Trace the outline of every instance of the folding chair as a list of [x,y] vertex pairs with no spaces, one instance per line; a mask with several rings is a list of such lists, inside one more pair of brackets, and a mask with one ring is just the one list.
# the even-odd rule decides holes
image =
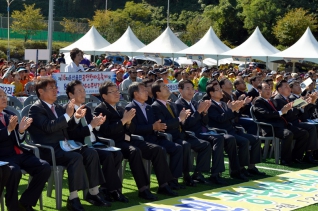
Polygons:
[[198,92],[194,94],[193,99],[194,101],[199,102],[206,93],[204,92]]
[[20,112],[13,107],[9,106],[8,105],[5,109],[12,112],[13,113],[18,117],[19,122],[20,122],[22,118]]
[[7,96],[7,105],[12,107],[16,109],[17,110],[22,110],[23,106],[23,105],[20,100],[13,96]]
[[24,106],[24,107],[30,104],[32,105],[34,103],[38,100],[38,97],[36,95],[32,95],[30,96],[25,100],[23,104]]
[[[254,114],[254,109],[253,111],[254,106],[251,106],[250,111],[251,116],[253,120],[257,125],[257,136],[260,140],[264,140],[265,142],[263,155],[263,159],[266,159],[270,143],[270,141],[272,141],[272,145],[271,149],[270,156],[271,157],[273,150],[275,154],[275,163],[278,164],[279,164],[280,154],[280,139],[276,137],[275,138],[275,134],[274,127],[270,124],[262,122],[258,122]],[[261,127],[261,125],[266,126],[271,128],[272,132],[272,136],[264,137],[266,136],[260,136],[259,134]]]
[[59,95],[57,98],[56,103],[62,105],[67,104],[69,100],[67,96],[68,95]]
[[35,87],[35,83],[33,82],[29,82],[25,84],[25,91],[26,91],[28,95],[36,95]]

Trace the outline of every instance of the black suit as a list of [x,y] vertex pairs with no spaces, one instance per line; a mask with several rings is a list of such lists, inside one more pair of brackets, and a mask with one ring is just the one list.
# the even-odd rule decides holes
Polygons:
[[[116,151],[112,152],[103,150],[100,148],[95,148],[99,156],[99,159],[102,165],[102,169],[103,173],[106,183],[102,184],[102,188],[103,187],[107,188],[108,191],[119,190],[122,188],[121,180],[120,179],[118,175],[118,171],[121,166],[121,164],[123,157],[121,151]],[[81,120],[78,124],[78,128],[77,126],[74,130],[68,129],[68,134],[70,139],[85,144],[84,140],[86,136],[90,136],[91,132],[88,126],[93,119],[93,116],[91,112],[91,109],[87,107],[84,108],[88,109],[86,111],[85,119],[88,125],[84,126],[83,126]],[[97,137],[95,135],[95,140],[97,141]],[[97,143],[97,142],[94,142],[93,145]]]
[[180,133],[180,125],[178,117],[179,113],[176,107],[175,103],[169,102],[171,108],[174,115],[174,117],[172,116],[165,105],[161,101],[156,100],[152,105],[153,110],[155,115],[156,121],[160,119],[162,123],[166,123],[167,129],[164,131],[171,134],[175,143],[182,145],[183,149],[183,163],[184,167],[183,170],[185,177],[190,171],[190,166],[192,165],[190,157],[191,153],[190,148],[198,153],[195,172],[208,172],[210,168],[211,152],[211,146],[209,142],[202,140],[197,139],[199,138],[188,136],[183,129]]
[[161,146],[144,141],[136,140],[125,140],[125,134],[131,135],[130,134],[128,129],[128,125],[122,125],[121,119],[123,118],[124,109],[117,107],[116,110],[109,104],[105,102],[101,102],[95,109],[93,114],[98,115],[101,113],[106,116],[106,121],[100,126],[99,135],[103,137],[113,139],[115,142],[115,146],[121,148],[124,158],[127,158],[129,161],[131,170],[137,185],[138,189],[139,189],[145,186],[149,186],[150,182],[145,169],[143,165],[142,158],[149,160],[152,162],[159,186],[174,179],[171,173],[168,169],[168,165],[166,161],[165,153]]
[[[18,189],[20,180],[22,176],[21,169],[23,169],[30,174],[33,178],[25,191],[21,194],[20,202],[26,205],[35,206],[38,199],[51,173],[51,169],[49,164],[45,161],[41,160],[33,155],[33,153],[23,148],[19,147],[23,152],[23,154],[17,154],[14,149],[14,146],[18,147],[18,145],[24,141],[24,136],[21,140],[18,130],[18,127],[8,135],[7,127],[9,124],[9,116],[14,115],[14,114],[4,109],[4,118],[6,122],[6,127],[0,120],[0,135],[1,139],[0,144],[0,160],[3,161],[9,162],[8,166],[9,166],[11,170],[11,174],[6,184],[6,193],[5,197],[6,203],[8,210],[18,210]],[[3,171],[7,167],[2,167]]]
[[254,89],[256,88],[252,87],[248,92],[247,95],[248,97],[252,97],[254,101],[254,98],[259,96],[259,92]]
[[167,140],[161,137],[158,137],[153,129],[153,125],[155,122],[155,117],[152,109],[150,105],[146,104],[146,111],[147,119],[138,104],[134,100],[126,106],[126,110],[130,111],[133,107],[136,111],[136,115],[132,120],[132,122],[129,128],[130,132],[137,135],[143,136],[145,141],[155,144],[159,145],[165,148],[165,149],[170,156],[170,165],[169,165],[172,175],[176,178],[182,177],[183,153],[182,146],[176,143]]
[[[293,146],[293,139],[298,139],[298,134],[293,133],[295,127],[290,124],[288,124],[284,120],[279,114],[276,108],[275,110],[264,98],[260,98],[255,101],[254,112],[255,116],[258,121],[267,123],[271,124],[274,128],[275,136],[282,139],[281,148],[281,160],[286,161],[284,162],[290,163],[293,158],[297,158],[303,155],[306,145],[301,144],[297,144],[297,140],[294,149]],[[261,126],[262,130],[264,136],[271,136],[272,132],[270,127]],[[308,138],[308,135],[303,138]]]
[[3,166],[1,166],[0,169],[0,195],[1,197],[4,187],[6,184],[10,176],[11,172],[10,167],[7,165]]
[[[287,112],[287,113],[283,115],[284,118],[295,127],[293,132],[294,134],[294,140],[295,138],[297,142],[304,142],[303,144],[307,143],[306,144],[306,149],[309,150],[314,150],[318,148],[316,148],[317,142],[317,133],[316,126],[308,123],[300,122],[299,121],[298,114],[299,116],[302,112],[300,109],[296,108],[292,108],[292,109]],[[277,110],[281,110],[289,101],[290,103],[289,99],[285,99],[281,94],[279,94],[275,96],[274,101],[275,106]],[[307,138],[304,137],[309,137]],[[297,133],[297,137],[296,136]]]
[[197,110],[199,104],[195,101],[191,101],[191,105],[192,104],[194,108],[187,103],[183,98],[179,98],[176,102],[177,107],[179,112],[184,108],[186,109],[190,109],[191,110],[191,114],[186,120],[183,125],[184,130],[194,132],[196,137],[204,140],[209,141],[212,147],[212,164],[211,173],[214,174],[220,173],[225,171],[224,160],[224,153],[223,155],[224,147],[224,139],[222,135],[202,135],[200,134],[206,131],[207,131],[206,126],[208,122],[208,115],[199,114]]
[[[66,111],[62,106],[55,104],[55,109],[58,119],[54,114],[47,104],[41,100],[37,100],[31,107],[29,111],[29,117],[33,118],[33,122],[29,128],[29,132],[33,141],[36,143],[53,146],[55,151],[56,164],[68,167],[67,168],[69,188],[70,192],[92,188],[100,185],[105,182],[103,174],[100,167],[99,157],[96,151],[87,147],[84,147],[79,150],[66,152],[61,149],[59,145],[59,141],[69,139],[67,131],[68,128],[75,129],[78,125],[73,117],[67,122],[64,115]],[[41,157],[51,163],[51,152],[45,149],[40,149]],[[88,179],[89,184],[87,184],[86,174]]]
[[[247,166],[250,164],[255,164],[261,162],[260,155],[261,157],[261,141],[254,136],[250,134],[243,133],[243,132],[236,129],[233,125],[232,121],[235,117],[235,115],[225,102],[220,101],[221,107],[215,101],[211,100],[212,103],[208,111],[209,119],[209,126],[212,127],[223,129],[227,130],[228,134],[229,135],[234,137],[236,141],[238,148],[238,153],[240,166]],[[229,155],[233,160],[235,155],[230,156],[230,153]],[[249,150],[249,146],[251,146],[250,152]],[[235,151],[234,149],[231,150]]]

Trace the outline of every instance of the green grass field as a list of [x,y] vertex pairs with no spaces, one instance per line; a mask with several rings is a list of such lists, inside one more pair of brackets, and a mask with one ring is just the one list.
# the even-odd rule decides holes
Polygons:
[[[131,206],[138,205],[143,203],[147,203],[149,201],[138,199],[137,193],[137,189],[128,165],[124,177],[123,188],[123,192],[129,199],[130,203],[124,203],[116,202],[112,203],[112,207],[106,208],[94,207],[82,199],[81,201],[86,211],[109,210],[114,210],[123,208],[127,208]],[[269,159],[264,162],[258,165],[260,170],[266,172],[267,176],[266,177],[270,177],[281,174],[286,173],[278,170],[296,171],[303,169],[314,167],[313,165],[305,164],[300,164],[293,167],[287,167],[274,164],[274,159]],[[210,190],[215,188],[219,188],[221,186],[211,185],[203,185],[199,184],[195,187],[187,187],[186,189],[180,190],[178,192],[180,196],[187,195],[193,193]],[[55,210],[55,194],[53,190],[52,197],[46,197],[46,187],[43,192],[44,210],[49,210],[47,211]],[[67,175],[65,172],[63,184],[62,210],[66,210],[66,201],[69,193],[68,189],[67,180]],[[227,171],[223,173],[223,176],[230,186],[239,183],[241,181],[233,179],[229,177],[228,168],[228,164],[226,164]],[[154,174],[151,174],[151,190],[154,194],[158,187],[156,178]],[[28,179],[28,176],[23,176],[21,181],[19,190],[20,194],[26,187]],[[306,211],[318,211],[318,204],[308,206],[297,210]],[[161,200],[169,198],[169,197],[161,195],[157,195],[160,201]],[[260,167],[272,168],[277,170],[271,170],[263,169]],[[83,197],[82,190],[79,194],[81,200]],[[40,210],[39,203],[35,208],[36,210]],[[265,177],[263,177],[253,177],[253,179],[261,179]],[[205,176],[208,177],[207,173]]]

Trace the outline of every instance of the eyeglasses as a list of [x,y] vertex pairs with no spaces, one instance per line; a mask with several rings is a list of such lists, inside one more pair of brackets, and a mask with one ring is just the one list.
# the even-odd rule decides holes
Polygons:
[[107,94],[119,94],[121,92],[118,90],[115,91],[107,92]]

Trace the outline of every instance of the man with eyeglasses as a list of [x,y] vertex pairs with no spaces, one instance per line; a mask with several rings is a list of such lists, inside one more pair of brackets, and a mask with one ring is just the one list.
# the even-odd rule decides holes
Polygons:
[[121,94],[127,95],[128,93],[128,89],[130,85],[131,84],[136,81],[137,82],[142,82],[142,79],[137,77],[137,72],[134,67],[128,67],[128,69],[129,77],[124,80],[120,85],[119,89],[120,89]]

